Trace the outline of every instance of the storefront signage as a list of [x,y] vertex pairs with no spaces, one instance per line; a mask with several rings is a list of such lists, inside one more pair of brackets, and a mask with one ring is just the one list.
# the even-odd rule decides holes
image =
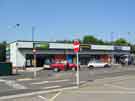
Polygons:
[[79,51],[80,42],[78,40],[74,40],[73,46],[75,54],[76,53],[80,52]]
[[89,51],[91,49],[91,45],[82,45],[84,44],[80,45],[80,51]]
[[91,49],[94,50],[114,50],[114,47],[113,46],[105,45],[91,45]]
[[121,49],[122,51],[122,47],[120,46],[114,46],[114,50],[120,51]]
[[49,44],[47,43],[35,43],[34,46],[35,44],[35,48],[42,49],[48,49],[49,48]]
[[91,48],[90,45],[80,45],[80,48],[84,48],[89,49]]

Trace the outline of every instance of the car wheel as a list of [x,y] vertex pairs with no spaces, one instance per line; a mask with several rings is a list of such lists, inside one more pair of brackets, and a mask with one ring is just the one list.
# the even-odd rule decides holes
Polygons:
[[109,67],[109,65],[107,64],[103,67]]
[[72,71],[76,71],[76,68],[74,67],[72,67]]
[[91,69],[94,69],[94,66],[90,66],[87,68]]
[[59,69],[58,68],[54,68],[53,71],[55,72],[59,72]]

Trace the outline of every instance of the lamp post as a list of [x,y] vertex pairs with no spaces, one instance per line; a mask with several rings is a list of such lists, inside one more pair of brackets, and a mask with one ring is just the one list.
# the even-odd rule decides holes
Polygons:
[[[15,62],[16,61],[15,63],[16,65],[15,64],[16,68],[16,75],[18,72],[17,64],[18,66],[17,62],[18,52],[17,53],[18,48],[16,48],[16,56],[15,54],[16,58]],[[17,25],[13,26],[17,31],[20,27],[20,24],[15,24]],[[16,43],[16,46],[18,46],[18,43]]]
[[[112,44],[111,42],[112,46],[114,45],[113,42],[113,36],[114,32],[111,32],[111,40]],[[113,49],[112,51],[112,55],[111,53],[112,59],[111,64],[115,63],[114,62],[114,58]]]
[[[32,40],[33,48],[32,46],[33,50],[33,65],[35,69],[36,67],[36,49],[34,41],[35,28],[36,27],[32,26]],[[34,77],[38,76],[37,75],[36,69],[34,72]]]

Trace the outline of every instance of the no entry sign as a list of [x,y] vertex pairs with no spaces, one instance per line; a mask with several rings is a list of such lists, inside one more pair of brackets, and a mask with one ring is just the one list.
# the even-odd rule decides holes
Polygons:
[[79,52],[79,50],[80,42],[78,40],[74,40],[73,46],[74,50],[75,53]]

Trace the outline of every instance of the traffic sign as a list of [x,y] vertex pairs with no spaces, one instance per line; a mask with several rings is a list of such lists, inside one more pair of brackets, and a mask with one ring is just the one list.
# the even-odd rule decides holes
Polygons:
[[76,78],[76,83],[79,88],[80,83],[78,82],[80,82],[79,77],[79,55],[78,55],[80,43],[78,40],[75,40],[73,44],[74,50],[75,54],[76,52],[77,60],[77,65]]
[[79,50],[80,42],[77,40],[75,40],[73,44],[74,51],[75,53],[79,52]]

